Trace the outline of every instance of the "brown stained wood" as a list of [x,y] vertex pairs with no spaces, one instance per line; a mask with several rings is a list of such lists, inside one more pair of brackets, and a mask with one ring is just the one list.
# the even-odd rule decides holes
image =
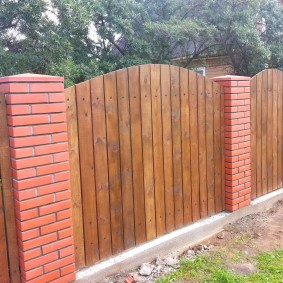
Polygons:
[[283,171],[283,137],[283,114],[282,116],[283,110],[283,84],[283,72],[278,72],[278,186],[280,189],[283,185],[283,174],[282,169]]
[[97,222],[96,198],[95,175],[94,153],[93,144],[92,111],[90,89],[90,82],[87,81],[80,84],[76,85],[77,111],[78,119],[78,125],[80,160],[81,179],[82,197],[83,218],[84,224],[85,256],[87,266],[93,264],[99,260],[98,245]]
[[1,165],[0,167],[0,282],[7,283],[11,282],[10,281],[9,270],[9,266],[7,249],[7,245],[6,230],[5,223],[4,206],[2,194],[3,194],[2,186],[1,173]]
[[174,193],[173,188],[174,184],[173,177],[173,161],[172,154],[173,150],[172,139],[172,129],[171,122],[172,118],[171,113],[171,91],[170,68],[168,65],[161,65],[161,91],[162,101],[161,99],[162,107],[162,115],[163,137],[164,172],[165,194],[165,204],[166,226],[166,231],[168,232],[173,231],[175,227],[174,200]]
[[[220,136],[221,146],[221,154],[222,164],[221,168],[222,176],[221,180],[222,184],[221,189],[222,187],[222,209],[220,210],[224,210],[225,208],[225,195],[226,197],[225,190],[225,141],[224,122],[224,112],[223,110],[220,112],[221,130]],[[221,109],[225,109],[224,108],[225,100],[224,92],[224,88],[222,85],[220,88],[220,104]]]
[[125,249],[135,246],[135,236],[134,213],[133,184],[132,173],[132,165],[131,142],[130,123],[129,100],[128,77],[128,73],[127,69],[117,71],[117,84],[118,106],[119,125],[120,145],[121,169],[122,198],[123,206],[123,221],[124,241],[124,245]]
[[151,95],[151,86],[150,69],[150,65],[144,65],[140,67],[140,80],[141,102],[142,126],[143,152],[144,179],[145,197],[145,204],[146,226],[147,240],[151,240],[156,237],[155,202],[154,174],[153,157],[153,148],[152,125]]
[[267,106],[268,110],[267,121],[267,189],[270,193],[273,189],[273,146],[272,148],[273,140],[272,142],[273,136],[273,74],[272,70],[268,70],[268,78],[267,89],[268,101]]
[[200,183],[200,210],[201,218],[205,218],[208,214],[207,208],[208,206],[207,191],[207,183],[206,158],[207,154],[206,147],[206,126],[205,122],[206,116],[205,81],[203,76],[197,75],[198,93],[198,129],[199,141],[198,139],[199,147],[199,161]]
[[213,141],[214,149],[214,169],[215,191],[215,212],[219,212],[223,210],[223,197],[224,193],[223,191],[224,187],[224,183],[223,172],[224,162],[222,152],[223,148],[222,133],[223,135],[222,120],[223,122],[221,115],[224,111],[222,107],[221,101],[224,96],[222,92],[222,87],[217,83],[213,83],[213,101],[214,111],[213,115],[214,125]]
[[120,252],[124,249],[123,236],[123,225],[122,202],[121,180],[120,169],[120,153],[119,130],[117,102],[117,95],[116,74],[117,73],[113,72],[108,74],[104,75],[104,85],[105,97],[106,117],[107,133],[108,155],[108,168],[109,176],[110,198],[111,222],[112,246],[113,255]]
[[262,101],[262,193],[263,195],[267,193],[268,189],[267,188],[267,117],[268,113],[267,109],[268,103],[268,95],[267,88],[268,78],[267,71],[262,73]]
[[112,253],[111,234],[110,205],[109,201],[110,197],[109,189],[108,174],[107,145],[105,112],[104,89],[104,82],[103,75],[90,80],[91,90],[92,107],[93,129],[93,142],[95,161],[96,184],[97,202],[97,220],[98,226],[99,248],[100,260],[109,257]]
[[145,212],[144,190],[143,173],[142,131],[141,124],[141,106],[139,72],[139,67],[132,67],[128,69],[129,79],[130,112],[131,130],[132,152],[133,179],[134,201],[135,228],[135,236],[137,245],[146,242]]
[[199,161],[199,148],[198,143],[199,145],[198,132],[198,102],[197,79],[197,74],[193,72],[190,72],[189,77],[189,81],[190,111],[190,122],[191,144],[191,162],[192,192],[192,217],[194,222],[200,219],[200,196]]
[[252,199],[255,199],[257,196],[257,173],[256,175],[257,169],[257,158],[258,158],[256,149],[257,147],[257,139],[256,135],[257,131],[257,79],[255,76],[255,78],[251,80],[251,134],[251,172],[252,170],[251,179]]
[[187,69],[180,68],[180,84],[181,106],[181,121],[182,143],[182,166],[183,192],[184,224],[188,224],[192,222],[192,199],[191,176],[191,162],[190,139],[190,115],[189,92],[189,73]]
[[151,65],[151,83],[152,105],[152,119],[153,141],[154,172],[155,188],[155,199],[156,221],[156,230],[157,236],[164,234],[166,232],[165,221],[165,196],[164,189],[163,154],[162,129],[161,96],[161,72],[160,65]]
[[[13,187],[12,183],[11,168],[10,150],[8,136],[7,118],[5,98],[4,94],[0,94],[0,117],[1,121],[0,134],[0,164],[2,187],[2,191],[0,192],[2,199],[0,201],[3,205],[5,218],[6,241],[0,242],[0,246],[2,244],[7,245],[8,258],[9,266],[9,274],[11,283],[16,283],[20,282],[20,278],[19,261],[17,240],[16,231],[14,204]],[[3,270],[4,274],[6,272]]]
[[278,114],[278,88],[277,90],[278,84],[278,76],[277,78],[278,71],[274,69],[273,71],[272,69],[273,79],[273,84],[272,88],[273,98],[273,112],[272,110],[273,117],[273,121],[272,142],[272,149],[273,153],[272,159],[273,157],[272,174],[272,185],[273,183],[272,188],[273,190],[277,190],[279,188],[278,185],[278,154],[277,156],[278,152],[277,153],[278,147],[278,128],[277,124]]
[[206,124],[206,153],[207,175],[207,215],[210,216],[215,214],[215,183],[214,174],[215,170],[214,163],[215,163],[214,156],[214,114],[213,91],[213,85],[212,81],[206,79],[205,82],[206,107],[205,126]]
[[184,221],[183,216],[184,218],[183,209],[183,199],[182,176],[182,158],[181,135],[181,122],[180,99],[180,68],[173,66],[170,67],[171,77],[171,93],[172,127],[173,153],[173,165],[174,187],[175,214],[175,227],[178,228],[182,226]]
[[251,147],[252,153],[253,154],[255,154],[258,161],[256,164],[256,169],[255,167],[252,171],[252,176],[256,174],[256,187],[252,187],[252,197],[259,196],[263,195],[262,188],[262,73],[261,73],[256,76],[256,77],[252,79],[251,83],[252,85],[254,80],[256,83],[256,105],[257,109],[256,110],[257,114],[256,125],[256,135],[252,134],[252,139],[254,135],[256,139],[256,148]]

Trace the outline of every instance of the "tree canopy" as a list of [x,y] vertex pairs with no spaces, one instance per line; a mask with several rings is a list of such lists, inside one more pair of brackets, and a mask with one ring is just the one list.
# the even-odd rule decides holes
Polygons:
[[283,5],[274,0],[128,0],[0,0],[0,75],[7,75],[26,72],[41,73],[55,75],[64,75],[68,85],[80,82],[99,74],[134,65],[148,63],[172,63],[172,59],[176,57],[184,57],[186,61],[185,66],[189,69],[193,60],[200,57],[220,55],[228,55],[236,74],[241,75],[252,75],[268,67],[283,68]]

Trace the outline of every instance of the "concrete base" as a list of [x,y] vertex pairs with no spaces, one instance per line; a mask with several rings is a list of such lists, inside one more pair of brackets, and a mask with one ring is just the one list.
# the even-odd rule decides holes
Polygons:
[[257,199],[250,205],[232,213],[227,212],[223,212],[180,229],[160,237],[150,242],[144,244],[122,253],[108,260],[99,263],[93,266],[77,272],[77,282],[82,283],[98,282],[109,276],[119,272],[133,269],[146,262],[150,262],[158,256],[165,256],[172,252],[181,253],[193,245],[202,241],[223,230],[224,226],[248,215],[265,211],[273,207],[276,202],[283,199],[283,188]]

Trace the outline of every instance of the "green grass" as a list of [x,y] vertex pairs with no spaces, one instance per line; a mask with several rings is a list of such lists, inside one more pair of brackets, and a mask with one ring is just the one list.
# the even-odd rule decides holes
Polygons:
[[257,264],[257,272],[246,276],[235,274],[232,271],[225,267],[226,255],[221,254],[221,252],[215,252],[208,255],[198,256],[193,262],[186,259],[181,260],[181,264],[179,270],[163,278],[156,281],[156,283],[182,282],[197,283],[266,283],[264,282],[273,283],[283,283],[283,248],[278,250],[275,250],[269,253],[260,253],[257,257],[250,259]]

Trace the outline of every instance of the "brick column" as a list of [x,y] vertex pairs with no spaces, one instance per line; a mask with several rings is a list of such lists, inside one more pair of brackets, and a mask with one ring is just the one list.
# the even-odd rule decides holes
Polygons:
[[250,106],[251,102],[250,85],[250,77],[230,76],[212,78],[213,80],[224,87],[224,118],[225,152],[225,208],[229,211],[234,211],[250,204],[251,200],[251,115]]
[[75,278],[75,264],[71,210],[70,177],[69,167],[68,146],[63,78],[59,77],[26,74],[0,78],[0,93],[5,93],[7,108],[7,121],[8,125],[15,204],[16,220],[22,282],[41,282],[72,282]]

